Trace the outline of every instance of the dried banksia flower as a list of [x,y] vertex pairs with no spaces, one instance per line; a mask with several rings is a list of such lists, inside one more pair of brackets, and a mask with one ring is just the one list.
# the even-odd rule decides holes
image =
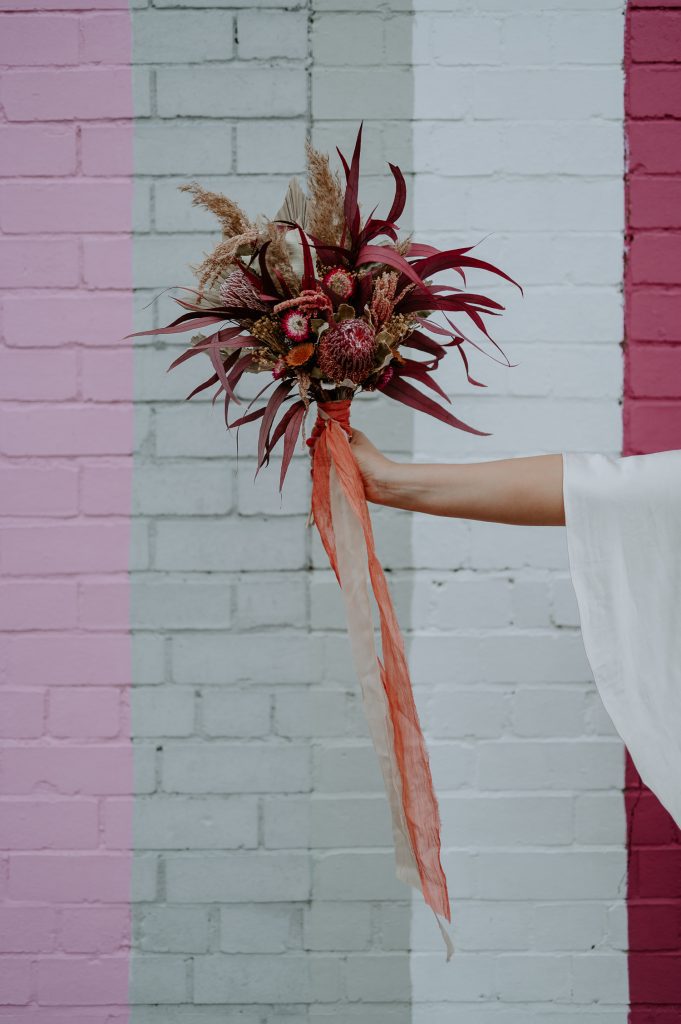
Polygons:
[[241,208],[232,200],[222,194],[211,192],[205,189],[197,182],[180,185],[179,190],[191,193],[193,197],[192,204],[207,209],[216,215],[222,224],[224,238],[243,234],[253,227],[251,221]]
[[347,378],[356,384],[360,383],[372,369],[376,352],[376,341],[374,329],[364,319],[345,319],[325,330],[321,336],[318,347],[318,364],[323,374],[339,384]]
[[306,139],[308,202],[305,229],[308,233],[324,243],[332,245],[339,244],[343,231],[345,221],[344,208],[344,191],[338,172],[331,172],[328,155],[317,151]]

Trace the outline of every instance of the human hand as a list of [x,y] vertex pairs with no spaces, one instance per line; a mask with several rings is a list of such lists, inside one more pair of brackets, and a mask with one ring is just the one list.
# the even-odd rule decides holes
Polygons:
[[367,500],[381,504],[385,503],[390,482],[397,464],[392,460],[388,458],[372,443],[364,432],[353,427],[350,442],[350,447],[361,473]]
[[[367,500],[381,504],[387,504],[390,484],[398,467],[397,463],[383,455],[380,451],[361,430],[351,427],[350,448],[361,475]],[[312,457],[316,442],[323,428],[321,423],[317,421],[311,435],[306,441]]]

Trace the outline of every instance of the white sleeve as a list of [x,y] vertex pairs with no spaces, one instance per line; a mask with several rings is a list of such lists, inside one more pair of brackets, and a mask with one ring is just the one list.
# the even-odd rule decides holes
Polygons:
[[681,449],[651,454],[619,457],[593,453],[563,453],[563,484],[569,565],[577,600],[585,650],[604,706],[627,747],[641,778],[681,827]]

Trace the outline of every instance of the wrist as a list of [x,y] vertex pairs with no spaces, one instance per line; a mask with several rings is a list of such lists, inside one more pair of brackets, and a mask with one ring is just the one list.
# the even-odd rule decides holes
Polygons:
[[380,478],[376,500],[382,504],[395,507],[400,507],[400,502],[404,497],[408,483],[409,464],[386,459]]

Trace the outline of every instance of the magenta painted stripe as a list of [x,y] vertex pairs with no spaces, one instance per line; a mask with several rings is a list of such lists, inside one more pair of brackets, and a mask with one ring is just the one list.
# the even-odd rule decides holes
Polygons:
[[[626,347],[624,413],[625,455],[681,448],[681,274],[679,270],[681,170],[681,15],[680,2],[633,0],[628,4],[625,54],[626,88],[625,112],[628,160],[626,179],[628,257],[625,276],[625,303]],[[628,904],[630,1024],[679,1024],[681,1020],[681,833],[666,810],[641,781],[631,759],[627,755],[626,800],[629,839]]]
[[0,50],[2,110],[0,117],[0,275],[5,289],[1,296],[0,403],[0,1017],[45,1024],[85,1021],[92,1024],[128,1021],[133,762],[130,724],[131,642],[129,623],[129,569],[133,428],[133,351],[122,337],[133,329],[132,285],[133,120],[130,16],[125,2],[30,3],[0,3]]

